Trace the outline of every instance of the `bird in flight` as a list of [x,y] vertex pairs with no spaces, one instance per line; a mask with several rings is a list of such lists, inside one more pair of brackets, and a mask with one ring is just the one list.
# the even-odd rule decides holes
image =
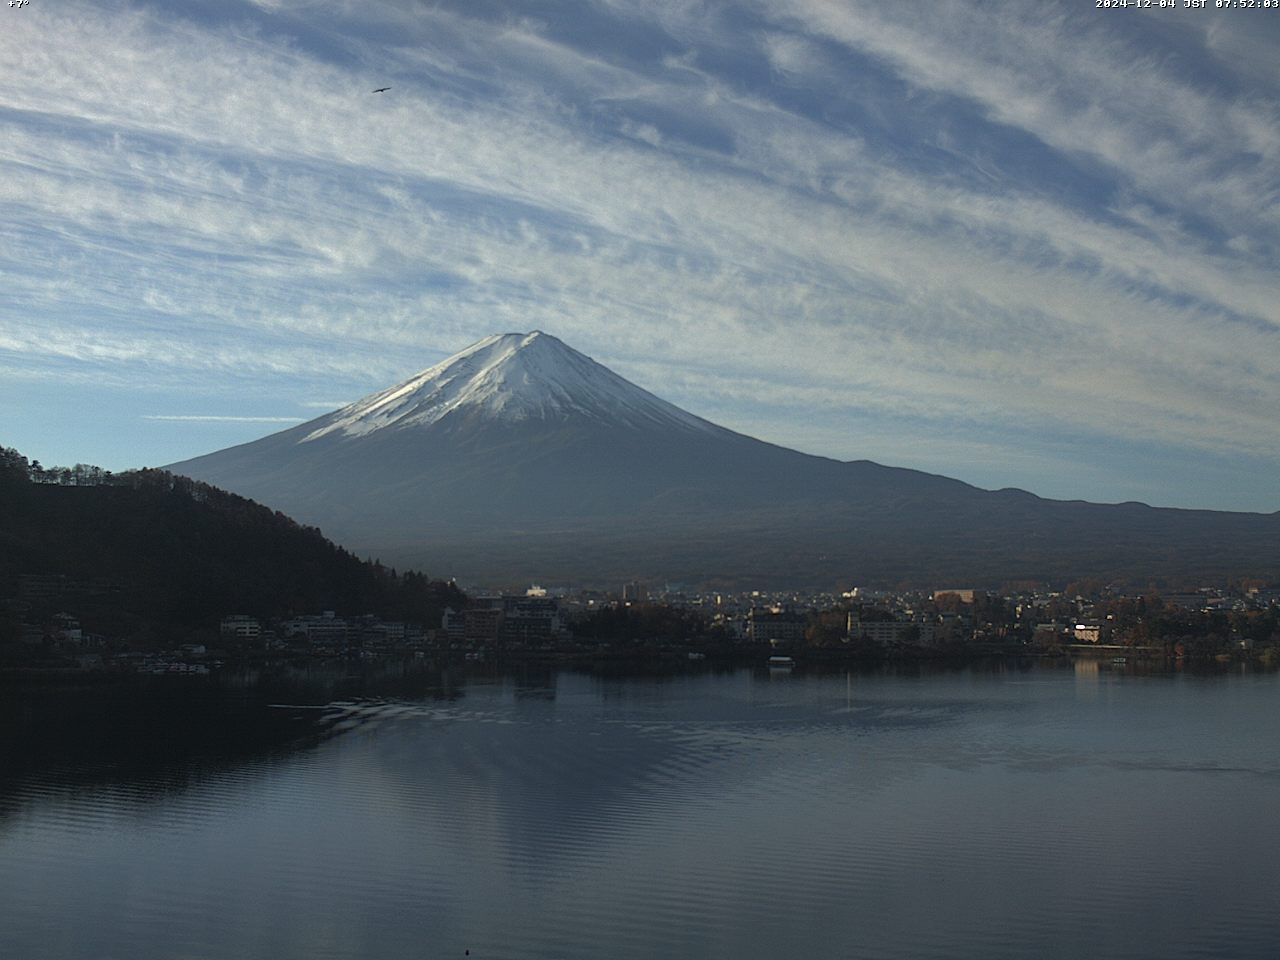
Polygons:
[[372,91],[374,93],[379,93],[387,91],[387,90],[392,89],[388,86],[389,87],[385,87],[377,88]]

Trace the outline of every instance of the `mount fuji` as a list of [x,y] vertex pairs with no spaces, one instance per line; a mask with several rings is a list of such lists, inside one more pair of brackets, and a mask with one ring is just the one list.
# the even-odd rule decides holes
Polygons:
[[1160,509],[1136,503],[1109,505],[1045,500],[1019,490],[987,491],[944,477],[862,461],[843,462],[797,452],[730,431],[663,401],[544,332],[493,335],[404,382],[304,424],[255,441],[169,466],[172,471],[248,496],[308,523],[357,552],[442,575],[492,582],[535,578],[588,585],[635,577],[713,584],[834,584],[838,582],[988,582],[1082,576],[1260,576],[1280,572],[1280,516]]

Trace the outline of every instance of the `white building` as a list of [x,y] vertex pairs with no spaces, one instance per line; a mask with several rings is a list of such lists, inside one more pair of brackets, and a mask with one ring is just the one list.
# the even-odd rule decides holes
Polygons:
[[261,634],[261,624],[257,619],[246,615],[232,615],[223,618],[220,623],[220,635],[223,639],[243,641],[257,640]]
[[866,640],[883,647],[896,646],[906,644],[917,646],[928,646],[934,644],[936,637],[936,626],[933,622],[888,620],[874,621],[863,621],[850,613],[848,624],[849,639]]
[[348,637],[348,624],[345,619],[336,617],[333,611],[324,611],[321,616],[310,615],[287,620],[283,625],[286,635],[305,635],[311,643],[344,643]]
[[1078,622],[1073,625],[1072,631],[1073,637],[1075,643],[1098,643],[1101,638],[1101,625],[1094,622]]

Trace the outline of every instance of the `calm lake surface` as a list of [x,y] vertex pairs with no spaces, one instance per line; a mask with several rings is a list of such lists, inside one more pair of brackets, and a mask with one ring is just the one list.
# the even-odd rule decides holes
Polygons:
[[776,673],[755,669],[643,679],[532,671],[493,676],[425,672],[359,680],[293,673],[258,685],[172,681],[133,686],[0,686],[0,958],[436,958],[724,958],[1275,957],[1280,954],[1280,676],[1274,673],[1136,674],[1107,663],[918,673]]

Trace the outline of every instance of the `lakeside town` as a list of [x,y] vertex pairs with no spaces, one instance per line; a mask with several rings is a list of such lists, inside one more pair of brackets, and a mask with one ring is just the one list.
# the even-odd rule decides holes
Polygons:
[[841,587],[833,590],[734,590],[637,580],[605,587],[459,584],[357,558],[312,529],[244,498],[164,471],[146,470],[113,475],[94,467],[46,468],[9,448],[0,448],[0,475],[12,550],[0,568],[0,673],[25,676],[155,674],[205,675],[227,666],[291,659],[357,661],[397,659],[542,660],[553,662],[724,662],[781,664],[1078,656],[1132,660],[1243,661],[1280,666],[1280,583],[1269,569],[1254,577],[1136,580],[1082,576],[1068,582],[1006,581],[997,587],[957,584]]
[[570,662],[722,660],[793,665],[807,662],[954,659],[998,656],[1049,657],[1072,656],[1203,661],[1249,661],[1265,667],[1280,666],[1280,587],[1255,580],[1188,590],[1130,590],[1097,581],[1078,581],[1056,590],[1026,584],[996,592],[964,587],[892,591],[856,587],[840,592],[701,592],[631,581],[615,591],[533,587],[518,592],[475,592],[456,606],[446,606],[438,622],[405,622],[370,613],[328,609],[284,617],[259,617],[236,610],[181,636],[117,635],[101,632],[79,612],[114,589],[107,581],[79,581],[60,575],[21,574],[0,603],[7,629],[0,637],[0,670],[13,674],[150,674],[205,675],[230,665],[300,658],[367,661],[407,657],[488,661],[531,659]]

